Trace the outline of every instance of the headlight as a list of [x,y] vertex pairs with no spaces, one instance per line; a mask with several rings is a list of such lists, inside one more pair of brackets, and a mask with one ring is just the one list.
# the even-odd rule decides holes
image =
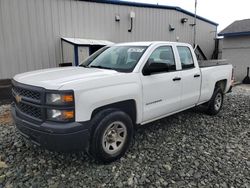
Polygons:
[[53,93],[47,93],[46,99],[46,103],[48,104],[57,105],[63,105],[70,104],[74,102],[74,97],[72,93],[59,94]]
[[74,119],[74,110],[63,110],[51,109],[47,109],[47,118],[48,120],[57,121],[70,121]]

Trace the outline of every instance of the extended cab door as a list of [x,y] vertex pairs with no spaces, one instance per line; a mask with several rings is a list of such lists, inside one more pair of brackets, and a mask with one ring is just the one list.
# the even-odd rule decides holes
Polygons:
[[181,102],[180,106],[182,110],[183,109],[191,107],[198,103],[200,95],[201,77],[200,68],[199,68],[197,60],[193,51],[189,46],[178,46],[177,44],[177,49],[179,56],[179,60],[181,64],[181,68],[182,70],[180,71],[181,75],[182,86],[181,97]]
[[143,70],[148,66],[152,64],[158,65],[164,63],[169,67],[168,70],[151,73],[150,75],[141,74],[141,78],[143,90],[143,122],[146,122],[168,114],[174,112],[180,108],[181,84],[180,75],[180,71],[177,70],[176,59],[174,51],[172,45],[157,45],[154,49],[147,60]]

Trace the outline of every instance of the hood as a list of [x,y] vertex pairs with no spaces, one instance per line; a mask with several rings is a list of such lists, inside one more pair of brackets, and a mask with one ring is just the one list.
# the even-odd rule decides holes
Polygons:
[[59,89],[66,84],[69,84],[76,81],[78,82],[82,80],[87,81],[104,78],[116,75],[117,74],[123,74],[113,70],[99,69],[94,68],[74,67],[65,67],[63,68],[56,68],[46,69],[19,74],[14,77],[15,82],[16,81],[24,84],[37,86],[42,87],[48,89]]

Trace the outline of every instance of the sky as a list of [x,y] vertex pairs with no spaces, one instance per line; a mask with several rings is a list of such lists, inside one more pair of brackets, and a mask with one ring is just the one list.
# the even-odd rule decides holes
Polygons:
[[[250,18],[250,1],[248,0],[197,0],[197,15],[204,17],[210,20],[219,24],[218,28],[218,32],[222,30],[234,21],[237,20],[245,19]],[[195,12],[194,11],[195,0],[125,0],[128,1],[139,2],[155,4],[175,6],[178,6],[182,8],[191,12]]]

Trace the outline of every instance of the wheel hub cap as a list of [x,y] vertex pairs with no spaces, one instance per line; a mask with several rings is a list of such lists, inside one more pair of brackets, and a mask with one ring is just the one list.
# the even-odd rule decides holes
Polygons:
[[124,123],[120,122],[121,121],[117,121],[112,123],[105,129],[104,134],[102,140],[102,145],[105,152],[109,154],[114,154],[119,151],[120,151],[124,144],[126,140],[127,134],[127,129]]
[[107,137],[107,142],[112,143],[113,141],[114,143],[117,138],[117,132],[114,130],[112,130],[108,132]]
[[222,102],[222,95],[219,93],[218,93],[215,99],[215,103],[214,106],[216,110],[219,110],[221,106]]

